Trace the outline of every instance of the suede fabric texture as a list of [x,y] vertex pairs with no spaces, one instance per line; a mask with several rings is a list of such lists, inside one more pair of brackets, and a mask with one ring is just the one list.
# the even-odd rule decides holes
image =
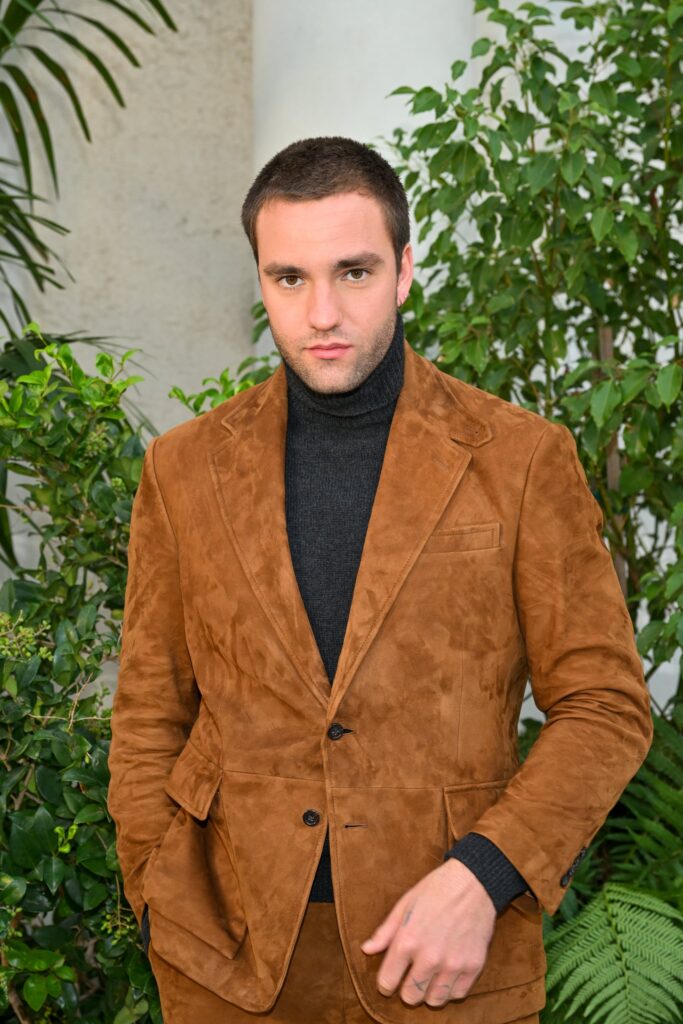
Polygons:
[[[169,1024],[195,1024],[191,1007],[173,1000],[185,977],[230,1006],[261,1014],[273,1008],[286,979],[328,823],[336,916],[350,977],[365,1013],[386,1024],[433,1021],[435,1012],[445,1024],[500,1024],[537,1013],[545,1003],[542,911],[557,912],[576,864],[647,754],[653,734],[649,697],[628,613],[608,549],[601,536],[602,511],[589,490],[570,430],[445,374],[405,343],[405,377],[393,418],[335,678],[331,688],[298,589],[288,548],[284,500],[284,447],[287,413],[286,379],[282,363],[269,379],[151,441],[133,506],[119,676],[113,704],[109,801],[126,895],[139,923],[148,904],[152,961],[166,966],[158,978]],[[466,997],[440,1007],[412,1006],[377,991],[376,976],[385,952],[367,956],[360,948],[402,894],[442,861],[446,850],[470,829],[490,838],[519,870],[530,886],[498,915],[485,967]],[[517,747],[518,718],[528,676],[537,706],[548,716],[537,740],[521,767]]]
[[[349,972],[339,934],[334,906],[330,902],[310,901],[306,909],[283,986],[271,1010],[255,1014],[225,1002],[213,992],[199,985],[185,975],[175,971],[151,949],[151,963],[159,984],[162,1001],[162,1013],[165,1024],[172,1024],[176,1020],[192,1020],[200,1024],[255,1024],[261,1020],[279,1024],[374,1024],[376,1018],[368,1015],[359,1000]],[[523,1018],[517,1018],[508,1024],[539,1024],[539,1014],[535,1013]]]

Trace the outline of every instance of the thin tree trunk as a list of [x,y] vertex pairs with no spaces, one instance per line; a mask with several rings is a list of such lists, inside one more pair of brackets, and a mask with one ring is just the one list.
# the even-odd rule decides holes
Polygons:
[[[619,433],[615,432],[608,442],[606,463],[607,485],[609,489],[616,491],[618,487],[620,472],[620,456],[617,444]],[[600,360],[604,362],[613,358],[613,329],[607,325],[601,325],[599,329],[599,352]],[[625,597],[627,596],[627,562],[621,553],[615,551],[613,558],[617,575]],[[620,534],[623,534],[626,516],[618,513],[614,518],[616,526]]]

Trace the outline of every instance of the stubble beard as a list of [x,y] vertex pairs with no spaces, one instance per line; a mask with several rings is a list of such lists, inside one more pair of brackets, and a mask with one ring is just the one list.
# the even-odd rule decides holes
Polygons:
[[[360,351],[354,346],[357,356],[355,363],[350,367],[348,377],[341,383],[333,383],[326,387],[323,375],[312,372],[310,365],[304,357],[293,356],[287,352],[286,344],[270,324],[270,329],[275,344],[283,360],[311,389],[324,393],[345,393],[359,386],[370,374],[381,361],[386,353],[393,338],[398,311],[394,309],[373,336],[369,347]],[[339,337],[342,341],[347,340],[335,331],[333,337]],[[327,340],[324,336],[320,341],[323,345]],[[311,338],[309,345],[314,343],[316,339]],[[321,365],[326,361],[320,360]]]

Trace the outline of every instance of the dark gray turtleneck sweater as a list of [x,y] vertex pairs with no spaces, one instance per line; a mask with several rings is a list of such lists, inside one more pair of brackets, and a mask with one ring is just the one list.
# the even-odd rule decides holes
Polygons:
[[[334,677],[346,629],[356,576],[383,460],[390,425],[403,381],[404,357],[403,319],[398,312],[393,340],[381,361],[362,383],[348,392],[327,394],[313,390],[285,363],[288,399],[285,469],[286,518],[292,561],[303,601],[331,684]],[[462,861],[475,873],[487,890],[498,912],[528,887],[524,879],[494,843],[473,831],[460,839],[446,854]],[[313,901],[334,902],[328,832],[309,898]]]

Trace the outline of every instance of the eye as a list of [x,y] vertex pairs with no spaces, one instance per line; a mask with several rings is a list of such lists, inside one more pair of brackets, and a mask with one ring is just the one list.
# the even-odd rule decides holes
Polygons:
[[296,282],[301,280],[298,275],[293,274],[289,274],[279,278],[279,282],[284,286],[286,290],[291,290],[296,287]]
[[[352,268],[346,273],[352,275],[367,274],[371,273],[367,269],[361,268]],[[359,283],[366,278],[355,276],[350,279]]]

